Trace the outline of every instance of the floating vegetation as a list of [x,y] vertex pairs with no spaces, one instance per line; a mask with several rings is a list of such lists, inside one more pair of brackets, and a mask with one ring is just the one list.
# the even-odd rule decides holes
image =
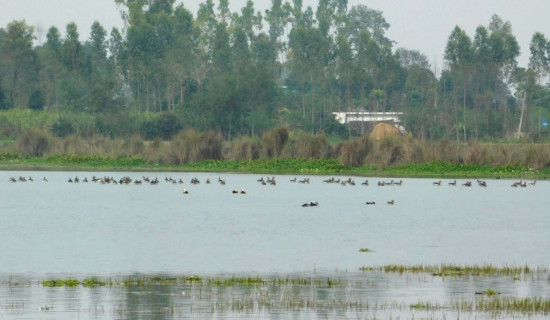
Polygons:
[[94,288],[92,287],[104,286],[108,283],[95,277],[91,277],[93,278],[85,278],[82,282],[82,286],[85,287]]
[[194,275],[193,276],[189,276],[185,278],[185,281],[190,282],[201,282],[203,280],[200,276]]
[[361,248],[360,247],[359,252],[366,253],[370,252],[374,252],[374,251],[368,248]]
[[80,285],[80,281],[72,278],[68,278],[66,279],[56,279],[44,280],[41,284],[45,287],[76,287]]
[[269,285],[276,286],[313,286],[320,287],[324,286],[329,287],[345,285],[346,281],[335,278],[303,277],[268,277],[264,278],[260,277],[215,277],[205,278],[195,275],[180,277],[162,277],[158,276],[128,277],[121,281],[113,281],[112,279],[104,280],[94,277],[86,278],[81,281],[72,278],[64,279],[55,279],[45,280],[41,283],[45,287],[75,287],[81,285],[84,287],[91,288],[99,286],[123,286],[127,287],[132,286],[164,285],[168,286],[173,285],[200,284],[207,286],[265,286]]
[[500,294],[501,293],[493,289],[489,288],[488,288],[487,290],[475,292],[475,294],[480,295],[495,296]]
[[508,266],[498,267],[490,264],[484,265],[466,265],[443,264],[439,265],[387,265],[379,267],[365,266],[360,268],[360,271],[367,272],[406,273],[428,273],[437,276],[445,277],[446,276],[467,276],[471,275],[476,276],[489,275],[512,276],[515,278],[519,275],[525,275],[541,273],[548,273],[548,268],[536,267],[538,268],[532,268],[528,266]]

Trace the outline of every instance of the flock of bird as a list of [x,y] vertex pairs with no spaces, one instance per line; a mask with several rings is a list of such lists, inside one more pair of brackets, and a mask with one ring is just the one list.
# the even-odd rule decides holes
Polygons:
[[[140,179],[133,179],[129,176],[125,176],[118,179],[111,177],[105,176],[101,178],[94,176],[90,180],[86,177],[81,180],[78,176],[68,178],[67,183],[86,183],[90,182],[103,184],[126,185],[133,184],[137,185],[146,184],[155,185],[161,183],[157,177],[151,178],[144,176]],[[352,178],[342,179],[333,177],[322,181],[323,183],[336,184],[343,186],[356,186],[355,182]],[[392,180],[388,181],[377,181],[376,185],[381,187],[386,186],[403,186],[403,180],[396,181]],[[277,185],[276,178],[274,176],[266,178],[262,177],[256,181],[263,185]],[[520,187],[535,186],[537,181],[529,182],[521,180],[511,184],[511,187]],[[32,182],[35,180],[30,176],[28,177],[20,176],[18,178],[10,177],[9,181],[13,183],[20,182]],[[310,178],[306,177],[299,180],[295,177],[288,181],[291,183],[310,184]],[[175,179],[167,176],[164,181],[171,184],[184,184],[183,178]],[[303,204],[302,207],[317,207],[320,203],[311,201]],[[477,185],[481,187],[487,187],[487,181],[476,179]],[[202,181],[194,176],[189,182],[194,185],[199,184]],[[235,189],[231,191],[234,194],[246,194],[245,188],[240,190]],[[474,184],[468,180],[460,184],[465,187],[470,187]],[[218,176],[217,184],[226,185],[225,180]],[[442,186],[442,180],[433,181],[432,186]],[[446,183],[450,186],[457,186],[457,181],[455,180]],[[369,186],[369,182],[367,178],[360,184],[363,186]],[[386,202],[389,206],[395,204],[394,199]],[[366,205],[376,205],[375,201],[367,201]],[[211,180],[208,177],[204,182],[211,185]],[[188,190],[184,188],[182,194],[189,194]],[[48,182],[47,178],[43,176],[42,182]]]

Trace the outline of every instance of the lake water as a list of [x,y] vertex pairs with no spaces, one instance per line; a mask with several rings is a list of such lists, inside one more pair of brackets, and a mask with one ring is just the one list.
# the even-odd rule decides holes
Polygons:
[[[196,306],[195,318],[297,318],[353,318],[370,317],[370,311],[339,312],[334,306],[322,312],[298,310],[294,313],[282,307],[249,313],[230,310],[212,312],[211,305],[202,306],[210,312],[200,314],[201,293],[222,289],[184,284],[173,286],[149,286],[134,288],[45,288],[40,285],[42,280],[54,277],[87,277],[120,278],[133,275],[198,275],[205,277],[248,276],[275,277],[300,276],[341,279],[347,284],[337,289],[316,286],[312,297],[312,288],[292,289],[297,296],[306,296],[317,301],[320,295],[334,302],[336,296],[352,300],[372,300],[391,305],[392,315],[407,318],[415,314],[408,309],[399,311],[398,305],[407,306],[420,300],[450,301],[489,287],[498,287],[512,297],[521,296],[550,298],[550,281],[546,274],[527,281],[511,282],[485,278],[449,280],[424,275],[396,276],[358,272],[360,267],[394,264],[416,265],[459,264],[525,265],[546,267],[550,265],[550,182],[539,181],[533,186],[513,188],[511,180],[487,180],[488,187],[480,187],[474,179],[472,188],[461,186],[467,180],[457,180],[457,186],[448,186],[449,180],[443,180],[440,186],[433,186],[434,179],[403,179],[402,186],[377,186],[378,181],[390,182],[391,178],[369,178],[369,186],[360,185],[366,178],[353,177],[356,186],[322,182],[331,177],[309,176],[310,183],[289,182],[295,176],[274,176],[277,185],[262,185],[257,180],[267,175],[181,173],[69,172],[24,172],[2,171],[0,175],[0,280],[0,301],[5,304],[0,317],[23,319],[74,319],[76,314],[80,319],[186,318],[194,315],[187,309]],[[99,182],[81,182],[85,178],[91,180],[94,175],[100,178],[104,177],[159,180],[159,184],[103,184]],[[217,292],[213,296],[231,301],[236,297],[259,296],[263,292],[229,289],[231,294]],[[32,177],[34,181],[10,183],[10,177]],[[271,288],[274,296],[285,296],[285,289]],[[316,207],[301,207],[308,202],[319,202]],[[246,190],[246,194],[232,194],[232,190]],[[202,182],[194,185],[189,182],[195,177]],[[80,183],[68,182],[76,177],[80,178]],[[390,309],[375,308],[379,314]],[[218,183],[218,178],[226,180],[225,186]],[[372,252],[358,252],[362,248],[369,248]],[[49,305],[47,312],[38,308]],[[346,181],[350,177],[335,177]]]

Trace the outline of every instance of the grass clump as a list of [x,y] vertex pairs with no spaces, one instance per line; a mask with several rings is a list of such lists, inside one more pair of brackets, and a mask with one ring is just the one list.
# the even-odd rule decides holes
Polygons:
[[76,279],[70,278],[66,278],[68,279],[56,279],[44,280],[41,284],[45,287],[76,287],[80,285],[80,281]]
[[372,249],[366,248],[361,248],[360,247],[359,252],[365,253],[374,252]]
[[189,276],[185,277],[185,281],[188,282],[202,282],[203,280],[200,276],[196,275],[191,275],[193,276]]
[[245,277],[241,278],[237,277],[230,277],[232,278],[218,279],[210,279],[208,280],[208,284],[216,286],[229,286],[242,285],[246,286],[257,285],[261,285],[264,283],[264,279],[263,279],[259,277]]
[[91,288],[101,286],[105,286],[106,284],[106,282],[99,279],[95,277],[91,277],[93,278],[86,278],[82,280],[82,286],[84,287]]
[[361,267],[359,271],[370,272],[400,273],[401,274],[406,272],[413,273],[428,273],[434,276],[439,276],[443,277],[448,276],[480,276],[484,275],[489,276],[497,275],[502,276],[512,276],[525,275],[539,273],[548,273],[548,269],[539,267],[537,268],[532,268],[528,266],[506,266],[500,267],[488,264],[486,265],[458,265],[452,264],[430,265],[394,265],[387,265],[379,267],[373,267],[369,266]]

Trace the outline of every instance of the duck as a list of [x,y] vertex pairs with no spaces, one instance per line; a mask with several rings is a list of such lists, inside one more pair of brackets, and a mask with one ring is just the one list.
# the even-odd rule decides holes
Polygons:
[[438,181],[432,183],[434,184],[432,185],[436,186],[440,186],[441,184],[441,180]]
[[394,200],[393,199],[387,202],[388,205],[393,205],[394,204]]
[[232,190],[233,195],[234,194],[238,194],[240,192],[237,190]]
[[375,202],[373,201],[369,201],[371,202],[367,201],[366,204],[369,205],[375,205]]
[[304,207],[314,207],[319,205],[319,203],[317,202],[308,202],[310,203],[305,203],[301,206]]
[[184,188],[182,193],[184,194],[188,194],[189,193],[187,189]]
[[452,181],[454,182],[449,182],[448,185],[452,186],[456,186],[456,180]]
[[241,189],[240,194],[246,194],[246,191],[243,189]]

